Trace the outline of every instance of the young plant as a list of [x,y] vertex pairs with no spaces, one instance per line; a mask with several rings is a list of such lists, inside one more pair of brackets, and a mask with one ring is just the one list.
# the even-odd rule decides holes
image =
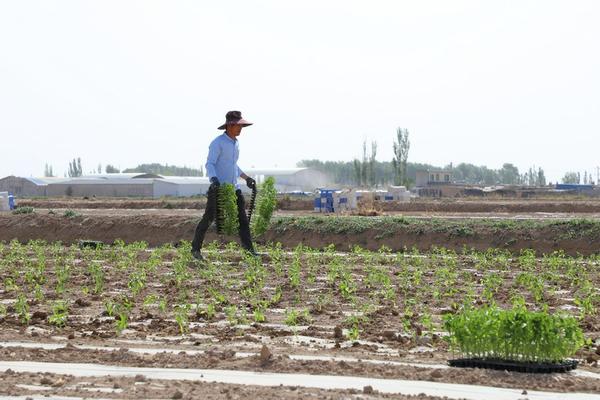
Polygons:
[[29,324],[31,319],[31,315],[29,311],[29,305],[27,300],[23,293],[19,294],[19,295],[15,304],[15,309],[17,312],[19,318],[22,323]]
[[65,326],[67,322],[68,318],[68,307],[66,301],[56,301],[52,307],[52,314],[48,318],[48,322],[51,324],[61,328]]
[[66,285],[70,277],[71,269],[69,265],[67,260],[56,267],[56,285],[55,290],[57,294],[63,294],[66,289]]
[[106,300],[104,303],[104,308],[107,316],[111,317],[114,315],[116,307],[116,304],[111,300]]
[[265,311],[266,309],[265,305],[259,305],[254,309],[253,314],[254,321],[258,323],[262,323],[266,321]]
[[127,311],[126,310],[122,310],[119,314],[115,322],[115,328],[118,334],[119,334],[124,330],[127,328],[128,324],[129,316]]
[[174,316],[179,328],[180,332],[182,335],[189,332],[189,320],[188,313],[190,309],[190,304],[178,304],[175,308],[174,312]]

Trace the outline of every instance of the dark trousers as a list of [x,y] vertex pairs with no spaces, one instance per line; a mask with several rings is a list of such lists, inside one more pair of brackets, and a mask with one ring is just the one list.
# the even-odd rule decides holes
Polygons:
[[[212,223],[216,219],[217,213],[217,207],[216,198],[219,188],[211,186],[207,194],[208,199],[206,208],[203,216],[196,228],[194,238],[192,242],[192,250],[200,250],[202,246],[206,232]],[[245,209],[245,201],[240,189],[236,190],[239,225],[239,231],[242,247],[247,250],[254,250],[252,242],[248,218]]]

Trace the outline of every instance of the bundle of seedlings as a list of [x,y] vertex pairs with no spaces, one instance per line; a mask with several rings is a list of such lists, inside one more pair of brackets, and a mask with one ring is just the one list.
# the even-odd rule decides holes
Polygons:
[[[259,190],[253,189],[248,216],[252,231],[254,235],[262,235],[269,227],[272,215],[277,205],[276,196],[275,181],[273,177],[269,177],[260,185]],[[237,234],[239,230],[239,221],[237,205],[237,199],[234,185],[230,184],[220,184],[217,196],[217,229],[220,234],[225,234],[230,235]],[[252,218],[255,206],[257,211],[256,215]]]
[[[272,177],[268,177],[260,186],[257,202],[257,215],[251,222],[251,228],[254,236],[258,236],[266,232],[270,224],[271,218],[277,206],[277,192],[275,188],[275,179]],[[253,210],[253,201],[251,204],[249,219],[251,218]]]
[[449,361],[450,366],[461,367],[473,367],[536,373],[564,372],[577,368],[577,361],[568,358],[584,345],[584,337],[575,317],[558,314],[550,314],[546,311],[529,311],[521,304],[509,310],[503,310],[494,305],[478,309],[472,308],[453,315],[445,315],[444,324],[449,334],[448,340],[453,351],[459,351],[463,357]]
[[237,204],[237,199],[235,186],[231,184],[225,183],[219,186],[217,197],[217,229],[219,234],[224,234],[231,235],[236,234],[239,230],[239,222]]

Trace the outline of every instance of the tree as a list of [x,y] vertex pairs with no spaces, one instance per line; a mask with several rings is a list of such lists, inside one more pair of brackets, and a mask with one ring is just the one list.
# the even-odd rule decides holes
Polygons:
[[354,179],[356,185],[361,186],[361,163],[358,159],[354,159],[353,161],[353,165]]
[[107,164],[105,168],[105,173],[109,174],[116,173],[120,173],[120,170],[113,166],[109,164]]
[[100,174],[102,173],[102,167],[100,163],[98,164],[97,173]]
[[520,184],[520,175],[519,171],[517,167],[510,163],[504,163],[502,167],[498,172],[500,183],[507,184]]
[[367,184],[367,159],[368,161],[367,154],[367,149],[366,140],[364,140],[363,143],[363,152],[361,166],[361,181],[360,185],[362,186],[366,186]]
[[578,184],[581,182],[580,178],[580,174],[577,172],[570,171],[565,173],[564,177],[562,178],[562,182],[566,184]]
[[51,165],[49,166],[47,162],[45,165],[44,173],[44,177],[54,177],[53,171],[53,167]]
[[409,134],[408,130],[397,127],[397,141],[394,139],[393,148],[394,156],[392,162],[394,173],[394,185],[407,185],[407,164],[408,154],[410,147]]
[[371,152],[369,156],[368,169],[368,182],[369,186],[376,186],[377,182],[377,175],[375,165],[376,163],[377,145],[376,141],[372,141],[374,142],[371,142]]
[[541,167],[539,169],[538,167],[538,172],[537,185],[540,186],[546,186],[546,179],[544,171]]
[[68,173],[69,177],[78,177],[82,176],[82,173],[81,158],[76,158],[78,159],[73,159],[73,161],[69,163],[69,168]]

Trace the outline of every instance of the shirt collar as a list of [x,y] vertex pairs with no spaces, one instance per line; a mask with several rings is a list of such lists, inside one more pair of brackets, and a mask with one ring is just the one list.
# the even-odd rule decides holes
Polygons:
[[222,134],[225,138],[234,143],[238,142],[237,141],[237,139],[233,139],[227,135],[226,131],[225,133]]

